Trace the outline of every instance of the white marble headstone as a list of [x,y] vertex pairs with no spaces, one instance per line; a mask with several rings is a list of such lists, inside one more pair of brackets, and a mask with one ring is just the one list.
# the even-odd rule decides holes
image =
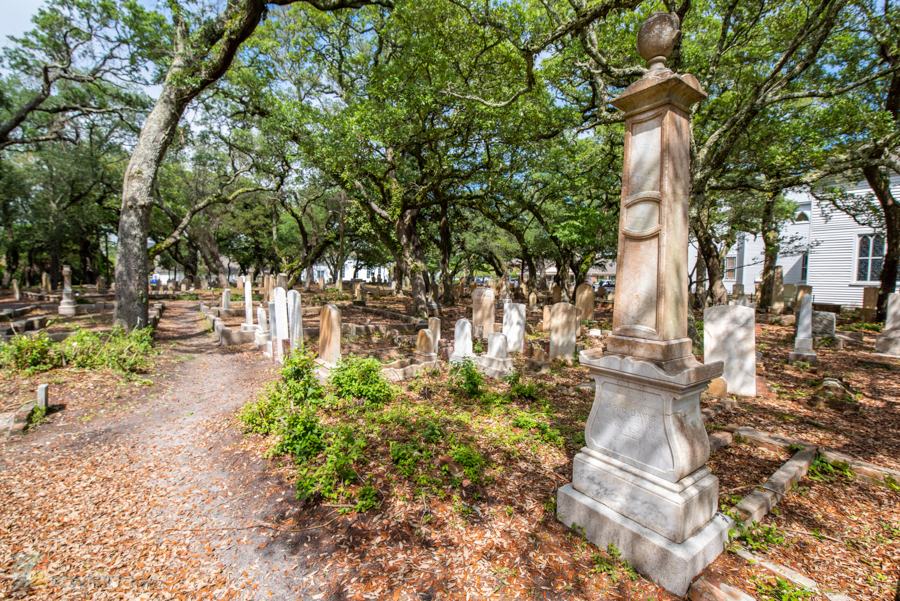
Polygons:
[[812,332],[812,295],[804,295],[801,300],[799,309],[796,320],[797,328],[797,332],[795,340],[795,349],[800,350],[811,351],[813,347]]
[[755,310],[746,306],[730,305],[710,307],[704,311],[704,360],[707,364],[719,361],[724,362],[723,378],[727,385],[727,392],[744,396],[756,396],[756,355],[755,332]]
[[[301,295],[292,289],[288,294],[288,301],[289,299],[288,309],[291,315],[289,328],[290,334],[290,345],[291,351],[299,348],[303,340],[303,329],[301,302]],[[290,292],[294,292],[293,296]]]
[[508,357],[508,352],[507,337],[502,333],[495,332],[489,335],[488,340],[488,345],[487,356],[504,359]]
[[274,339],[289,339],[289,323],[288,318],[286,292],[284,288],[278,287],[275,290],[275,304],[276,326],[276,331],[272,334]]
[[454,347],[453,352],[450,357],[450,361],[461,361],[466,357],[473,358],[472,327],[468,319],[463,318],[458,320],[455,324],[454,331]]
[[[252,282],[248,280],[244,282],[244,295],[245,317],[245,323],[248,325],[253,325],[252,296]],[[259,327],[263,327],[261,323]]]
[[269,331],[266,329],[268,326],[266,316],[266,311],[261,307],[257,307],[257,319],[260,331],[261,330]]
[[431,332],[433,337],[433,353],[438,353],[438,349],[439,343],[440,338],[441,322],[440,318],[435,317],[431,317],[428,321],[428,328]]
[[504,306],[503,323],[502,332],[507,338],[509,352],[521,353],[524,349],[525,326],[526,320],[526,308],[524,304],[512,303],[508,303]]

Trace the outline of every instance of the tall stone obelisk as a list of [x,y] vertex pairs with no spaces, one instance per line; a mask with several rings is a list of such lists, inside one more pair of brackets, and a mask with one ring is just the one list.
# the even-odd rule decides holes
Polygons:
[[674,594],[685,595],[692,579],[722,552],[731,521],[717,513],[718,480],[705,464],[709,456],[708,438],[699,412],[699,396],[722,371],[723,363],[701,364],[693,357],[687,329],[688,293],[688,206],[690,182],[690,107],[706,97],[695,76],[677,74],[664,66],[681,30],[677,15],[657,11],[646,20],[638,33],[637,48],[650,69],[612,103],[625,112],[624,168],[613,326],[606,353],[590,350],[581,353],[581,364],[588,367],[596,383],[595,400],[585,428],[586,445],[574,459],[573,482],[559,490],[558,513],[563,523],[583,527],[586,537],[603,549],[613,542],[637,570]]

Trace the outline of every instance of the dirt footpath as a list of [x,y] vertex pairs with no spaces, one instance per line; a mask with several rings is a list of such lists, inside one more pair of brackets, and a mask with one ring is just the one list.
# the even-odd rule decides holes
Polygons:
[[53,397],[51,402],[67,406],[26,436],[0,446],[0,565],[0,598],[73,599],[294,599],[336,597],[318,587],[317,575],[353,518],[340,518],[329,508],[310,509],[295,500],[292,486],[273,480],[265,461],[240,448],[244,440],[233,414],[277,375],[262,353],[243,347],[219,348],[193,303],[173,303],[167,310],[157,335],[162,353],[146,386],[130,386],[112,410],[89,414],[79,409],[79,399]]

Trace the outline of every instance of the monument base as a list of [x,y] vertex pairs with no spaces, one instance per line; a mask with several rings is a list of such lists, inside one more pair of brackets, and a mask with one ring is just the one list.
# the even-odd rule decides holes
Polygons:
[[718,501],[718,478],[712,474],[710,467],[704,466],[677,482],[673,483],[639,470],[585,447],[574,457],[572,486],[577,490],[624,516],[677,543],[682,542],[704,526],[716,513]]
[[463,363],[467,358],[473,362],[473,363],[477,361],[477,356],[473,354],[463,353],[454,353],[449,354],[449,363]]
[[492,378],[499,380],[503,378],[514,370],[514,360],[511,358],[502,358],[483,355],[476,358],[476,363],[479,371]]
[[75,302],[71,300],[62,300],[61,304],[59,305],[58,312],[59,315],[70,316],[76,316],[77,310]]
[[267,330],[256,329],[256,331],[254,343],[257,349],[266,349],[267,354],[271,355],[271,333]]
[[722,553],[728,538],[728,531],[734,524],[730,518],[717,514],[693,535],[681,543],[675,543],[574,489],[571,483],[559,488],[557,503],[558,519],[564,524],[582,531],[585,537],[600,548],[607,549],[609,544],[614,544],[635,569],[675,595],[685,596],[693,579]]
[[258,330],[258,326],[254,324],[241,323],[240,327],[240,331],[245,332]]
[[883,332],[876,340],[876,345],[875,349],[877,353],[896,356],[900,356],[900,331],[892,331],[888,330]]
[[817,355],[815,352],[806,350],[795,350],[789,352],[789,363],[793,365],[794,363],[802,361],[812,365],[817,365]]

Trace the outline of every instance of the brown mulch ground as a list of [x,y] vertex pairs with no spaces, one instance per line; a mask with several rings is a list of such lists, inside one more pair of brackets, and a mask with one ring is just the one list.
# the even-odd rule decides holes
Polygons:
[[[489,391],[497,403],[471,403],[447,390],[447,370],[400,385],[401,395],[384,413],[442,422],[447,439],[469,442],[488,458],[487,484],[432,484],[433,494],[422,495],[423,485],[396,472],[386,441],[412,436],[415,430],[389,420],[355,469],[380,492],[381,506],[364,513],[339,514],[344,507],[299,502],[294,496],[295,467],[283,458],[265,458],[270,440],[243,434],[233,414],[276,375],[260,353],[241,347],[217,348],[192,301],[170,303],[160,331],[162,353],[146,382],[124,382],[116,375],[61,369],[36,377],[0,379],[0,395],[28,401],[39,382],[51,381],[52,402],[64,405],[20,441],[0,445],[0,498],[14,500],[0,505],[0,598],[144,598],[349,599],[672,599],[645,578],[631,580],[622,568],[601,572],[594,558],[611,559],[555,520],[556,489],[570,480],[571,468],[593,397],[572,388],[590,379],[585,367],[555,365],[552,373],[526,377],[540,389],[536,399],[508,398],[508,384],[492,382]],[[822,350],[816,374],[785,366],[791,328],[762,325],[756,336],[765,347],[759,373],[778,386],[778,398],[744,402],[709,426],[714,429],[732,423],[826,445],[880,465],[897,466],[900,447],[896,411],[900,396],[895,373],[858,366],[875,341],[843,351]],[[856,599],[893,599],[900,574],[900,492],[830,474],[822,481],[806,478],[764,522],[785,539],[768,547],[767,557]],[[777,470],[789,456],[737,443],[714,454],[709,463],[720,479],[720,503],[724,510]],[[805,403],[815,378],[838,373],[864,395],[860,416],[810,409]],[[760,598],[766,598],[767,572],[725,552],[707,571]],[[537,415],[564,440],[557,445],[511,423],[521,412]],[[465,306],[444,308],[441,337],[452,342],[454,320],[467,316]],[[441,440],[417,474],[438,480],[440,472],[433,462],[449,445]],[[387,342],[363,338],[345,344],[345,350],[366,354]],[[612,311],[600,304],[592,327],[606,328]],[[372,301],[371,305],[403,310],[404,300]],[[363,418],[349,414],[328,417],[348,424]],[[535,326],[543,314],[527,312],[529,325]],[[584,335],[578,342],[594,346],[600,341]]]

